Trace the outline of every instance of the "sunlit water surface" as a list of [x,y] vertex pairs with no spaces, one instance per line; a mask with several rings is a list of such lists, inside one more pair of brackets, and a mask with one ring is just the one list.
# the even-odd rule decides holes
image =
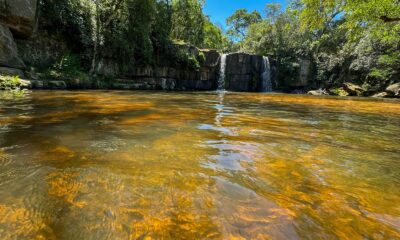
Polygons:
[[37,92],[16,99],[1,92],[0,101],[0,239],[237,239],[400,239],[400,102],[392,100],[322,98],[305,96],[238,93],[95,92]]

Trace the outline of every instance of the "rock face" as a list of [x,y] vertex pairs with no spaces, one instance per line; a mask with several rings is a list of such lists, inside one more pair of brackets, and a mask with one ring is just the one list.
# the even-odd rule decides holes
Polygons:
[[32,35],[35,24],[36,16],[37,0],[3,0],[2,8],[0,14],[0,74],[24,76],[22,70],[26,66],[19,56],[17,46],[15,42],[15,38],[26,38]]
[[29,39],[15,39],[18,49],[18,53],[23,62],[28,66],[43,67],[45,68],[52,65],[64,55],[70,51],[67,46],[64,40],[59,37],[51,37],[47,34],[42,32],[39,34],[35,34],[35,36]]
[[[123,89],[156,90],[196,90],[200,91],[213,90],[217,89],[217,83],[219,75],[219,66],[220,54],[214,50],[199,50],[192,47],[184,50],[193,54],[198,54],[199,52],[204,56],[204,60],[198,70],[189,69],[184,67],[176,66],[169,66],[168,64],[164,64],[164,66],[146,66],[133,68],[111,83],[111,88],[116,89]],[[109,60],[103,60],[100,72],[104,74],[110,74],[114,75],[118,70],[116,64]]]
[[25,76],[24,72],[20,69],[5,67],[0,67],[0,74],[12,76],[19,76],[20,78],[24,78]]
[[5,12],[2,17],[4,24],[8,26],[13,33],[17,36],[23,38],[27,38],[31,36],[33,32],[35,26],[37,5],[37,0],[5,0],[6,5],[7,7]]
[[13,68],[23,68],[24,64],[18,55],[18,52],[16,44],[15,44],[13,36],[8,27],[0,23],[0,66],[8,67]]
[[244,53],[234,53],[228,55],[226,61],[226,70],[225,74],[226,78],[226,90],[233,91],[253,91],[251,92],[261,91],[261,75],[263,70],[262,68],[263,56],[252,55]]

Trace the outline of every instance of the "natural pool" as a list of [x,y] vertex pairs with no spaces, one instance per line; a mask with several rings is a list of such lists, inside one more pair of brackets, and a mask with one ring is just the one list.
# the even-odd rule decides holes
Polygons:
[[400,102],[395,100],[379,100],[248,93],[187,93],[103,91],[84,92],[36,91],[24,97],[13,98],[0,92],[0,239],[257,239],[400,239]]

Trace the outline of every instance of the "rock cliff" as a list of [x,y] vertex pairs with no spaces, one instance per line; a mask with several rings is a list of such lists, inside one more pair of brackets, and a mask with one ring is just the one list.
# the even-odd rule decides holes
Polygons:
[[37,0],[2,0],[0,3],[1,8],[0,17],[0,74],[18,75],[22,77],[24,75],[22,70],[25,68],[25,64],[21,59],[18,53],[18,49],[15,40],[18,39],[24,39],[28,38],[32,35],[35,25],[36,18]]

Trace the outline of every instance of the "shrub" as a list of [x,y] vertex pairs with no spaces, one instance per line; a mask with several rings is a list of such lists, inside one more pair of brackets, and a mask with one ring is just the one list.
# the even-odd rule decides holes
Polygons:
[[199,52],[198,57],[197,55],[197,59],[200,64],[201,65],[205,63],[206,61],[206,57],[204,53],[203,52]]

